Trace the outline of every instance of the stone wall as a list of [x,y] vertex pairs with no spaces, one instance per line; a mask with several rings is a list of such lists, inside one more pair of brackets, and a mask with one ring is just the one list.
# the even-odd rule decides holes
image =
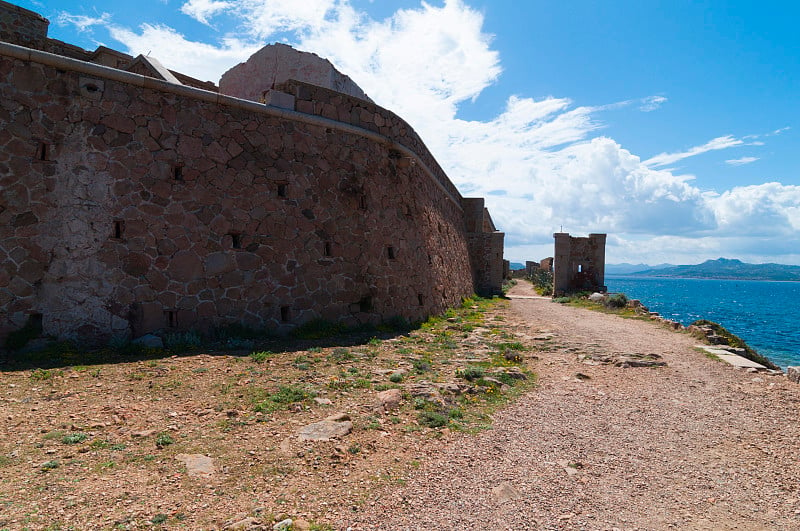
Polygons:
[[[104,341],[113,335],[139,335],[153,330],[203,328],[234,322],[283,330],[317,318],[349,324],[376,322],[397,316],[413,320],[444,310],[481,287],[502,283],[502,232],[467,233],[461,198],[425,148],[409,153],[417,138],[407,126],[375,122],[390,112],[373,110],[369,131],[307,114],[239,103],[221,96],[106,69],[80,67],[75,60],[54,66],[0,54],[0,310],[0,337],[32,320],[41,321],[45,334]],[[333,96],[319,104],[297,83],[298,103],[308,101],[324,115]],[[475,283],[476,265],[470,262],[470,250],[483,276]],[[392,135],[376,140],[374,131]],[[401,145],[392,142],[395,137],[409,139]]]
[[604,284],[605,250],[606,234],[591,234],[585,238],[571,236],[567,233],[555,233],[555,251],[553,264],[554,280],[554,295],[586,290],[591,291],[606,291]]
[[44,49],[46,44],[49,21],[37,13],[0,0],[0,41],[10,42],[36,49]]

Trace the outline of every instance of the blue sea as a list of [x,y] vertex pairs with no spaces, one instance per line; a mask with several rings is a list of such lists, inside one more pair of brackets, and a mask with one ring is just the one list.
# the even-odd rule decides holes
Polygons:
[[664,317],[687,325],[698,319],[707,319],[718,323],[741,338],[757,351],[785,369],[787,366],[800,365],[800,282],[788,282],[737,280],[722,280],[613,276],[606,276],[606,282],[609,292],[624,292],[629,298],[638,299],[652,311],[657,312]]

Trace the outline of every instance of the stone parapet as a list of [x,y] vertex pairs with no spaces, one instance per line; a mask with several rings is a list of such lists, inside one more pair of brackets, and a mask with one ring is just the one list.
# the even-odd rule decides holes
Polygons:
[[[413,152],[429,170],[431,174],[455,201],[461,202],[461,195],[412,127],[394,113],[371,102],[318,86],[294,80],[289,80],[281,84],[276,85],[275,89],[291,95],[295,98],[295,110],[307,114],[319,116],[361,128],[381,135]],[[402,157],[401,152],[393,155],[398,158]]]

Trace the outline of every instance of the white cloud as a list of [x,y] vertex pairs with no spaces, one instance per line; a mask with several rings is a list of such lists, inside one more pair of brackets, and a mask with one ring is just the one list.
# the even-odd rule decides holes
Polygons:
[[666,97],[656,95],[645,98],[641,100],[639,109],[644,112],[651,112],[658,109],[661,105],[667,101]]
[[[552,254],[552,233],[561,229],[574,233],[609,232],[609,260],[656,263],[694,256],[734,256],[725,249],[735,249],[750,257],[764,241],[776,254],[793,255],[784,242],[797,243],[800,220],[800,190],[780,183],[736,188],[719,194],[700,191],[689,176],[676,174],[668,165],[710,151],[757,144],[758,135],[737,138],[727,134],[681,152],[665,152],[644,161],[610,138],[598,136],[600,112],[631,105],[650,113],[668,100],[659,95],[590,107],[557,97],[538,99],[512,94],[492,120],[470,121],[457,118],[460,105],[477,98],[502,75],[501,58],[492,47],[492,36],[484,32],[482,14],[461,0],[446,0],[436,7],[423,2],[416,8],[399,10],[385,20],[375,20],[354,8],[348,0],[187,0],[181,11],[208,25],[222,13],[239,19],[243,32],[226,36],[215,44],[190,41],[170,27],[144,24],[137,30],[111,26],[112,36],[126,45],[131,53],[153,52],[166,66],[199,78],[217,80],[225,70],[246,59],[266,41],[280,39],[328,59],[363,88],[375,102],[399,114],[412,125],[465,196],[484,196],[498,227],[506,233],[506,256],[514,260],[537,259]],[[752,162],[753,156],[728,160],[729,164]]]
[[739,166],[749,164],[753,162],[760,160],[758,157],[742,157],[737,159],[730,159],[725,161],[728,165]]
[[220,45],[213,45],[191,41],[171,28],[161,25],[142,24],[139,33],[117,26],[108,27],[112,37],[125,45],[130,55],[151,54],[167,67],[198,78],[202,80],[210,80],[217,82],[221,73],[260,49],[260,45],[241,41],[234,38],[225,38]]
[[83,15],[75,15],[64,12],[60,13],[56,19],[56,24],[63,26],[71,24],[77,28],[79,32],[85,32],[89,30],[94,26],[110,24],[111,15],[105,12],[95,17]]
[[744,144],[743,140],[735,138],[730,135],[715,138],[700,146],[693,147],[683,152],[671,153],[662,153],[647,160],[644,163],[649,166],[654,167],[665,166],[681,160],[714,150],[719,150],[726,149]]
[[232,3],[228,1],[214,0],[190,0],[181,6],[181,11],[202,23],[210,26],[208,19],[220,12],[233,7]]

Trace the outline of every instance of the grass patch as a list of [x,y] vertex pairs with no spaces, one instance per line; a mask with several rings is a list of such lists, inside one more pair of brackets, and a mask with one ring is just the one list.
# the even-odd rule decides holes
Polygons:
[[62,436],[61,442],[65,444],[77,444],[85,441],[88,437],[88,435],[84,433],[74,433],[70,434]]
[[255,396],[253,409],[257,412],[273,412],[282,409],[291,404],[305,401],[316,396],[316,392],[294,385],[280,386],[277,391],[262,397]]

